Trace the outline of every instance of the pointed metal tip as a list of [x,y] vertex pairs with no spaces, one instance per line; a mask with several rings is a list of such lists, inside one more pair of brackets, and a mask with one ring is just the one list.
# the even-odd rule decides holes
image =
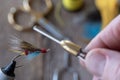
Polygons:
[[48,34],[41,30],[37,28],[39,26],[34,26],[33,29],[34,30],[41,34],[45,36],[53,41],[54,41],[59,44],[60,44],[60,41]]

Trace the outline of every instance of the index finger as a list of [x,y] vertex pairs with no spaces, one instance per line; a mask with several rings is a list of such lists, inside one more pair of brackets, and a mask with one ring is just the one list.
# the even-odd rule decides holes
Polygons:
[[93,49],[96,48],[105,48],[109,49],[116,50],[120,51],[120,15],[116,17],[106,28],[102,31],[89,43],[85,49],[88,51]]

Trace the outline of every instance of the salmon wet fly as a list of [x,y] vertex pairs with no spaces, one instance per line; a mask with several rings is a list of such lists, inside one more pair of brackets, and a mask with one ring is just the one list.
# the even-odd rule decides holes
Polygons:
[[49,50],[50,49],[41,48],[41,49],[36,47],[30,43],[20,39],[16,37],[12,37],[11,42],[10,40],[11,47],[10,45],[10,50],[16,53],[20,53],[18,54],[27,56],[28,59],[31,59],[37,56],[41,53],[43,53],[43,54],[48,52]]

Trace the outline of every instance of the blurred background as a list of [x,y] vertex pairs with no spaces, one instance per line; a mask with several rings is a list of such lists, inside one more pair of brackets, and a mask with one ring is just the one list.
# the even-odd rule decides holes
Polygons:
[[[72,55],[68,55],[68,53],[60,46],[56,43],[41,35],[34,31],[18,31],[14,29],[13,30],[13,25],[9,24],[8,19],[8,14],[10,10],[11,7],[15,7],[18,8],[23,6],[23,0],[0,0],[0,51],[0,67],[3,67],[9,63],[13,57],[17,55],[17,54],[10,51],[9,49],[10,35],[14,35],[21,39],[31,43],[32,44],[40,48],[48,48],[51,50],[46,54],[41,54],[30,61],[25,59],[24,57],[19,58],[17,61],[17,65],[23,65],[25,66],[16,69],[15,72],[16,77],[14,78],[17,80],[92,80],[92,75],[88,72],[85,69],[85,68],[80,65],[80,61],[76,57]],[[52,0],[53,6],[52,10],[44,17],[51,23],[60,30],[63,35],[64,35],[72,41],[81,46],[84,48],[90,41],[93,38],[109,23],[112,19],[118,15],[119,11],[119,1],[117,0]],[[45,8],[46,10],[45,0],[31,0],[31,5],[35,10],[40,12],[44,11]],[[15,17],[18,23],[24,25],[31,23],[30,22],[30,16],[25,13],[19,12],[17,17]]]

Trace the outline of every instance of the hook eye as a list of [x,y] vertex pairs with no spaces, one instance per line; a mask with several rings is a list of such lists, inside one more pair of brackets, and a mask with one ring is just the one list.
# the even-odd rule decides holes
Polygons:
[[[8,20],[10,24],[12,24],[14,29],[16,29],[17,31],[24,31],[24,30],[28,30],[32,28],[32,26],[36,20],[35,19],[34,16],[32,16],[33,15],[27,12],[22,8],[17,9],[13,7],[13,8],[10,9],[10,12],[8,13]],[[28,23],[28,25],[26,25],[26,22]],[[27,19],[26,21],[24,19]],[[22,21],[22,23],[20,23]],[[30,18],[30,19],[29,19]],[[20,19],[21,19],[21,20]],[[28,21],[27,21],[28,20]],[[30,21],[29,20],[30,20]],[[22,25],[21,25],[22,24]]]
[[34,0],[23,0],[23,6],[25,10],[34,14],[39,17],[41,17],[45,16],[51,11],[53,7],[52,2],[51,0],[45,0],[45,4],[47,8],[42,12],[38,11],[37,11],[34,9],[32,7],[33,2],[32,1]]
[[14,57],[12,61],[14,61],[18,58],[22,56],[23,55],[18,55]]

